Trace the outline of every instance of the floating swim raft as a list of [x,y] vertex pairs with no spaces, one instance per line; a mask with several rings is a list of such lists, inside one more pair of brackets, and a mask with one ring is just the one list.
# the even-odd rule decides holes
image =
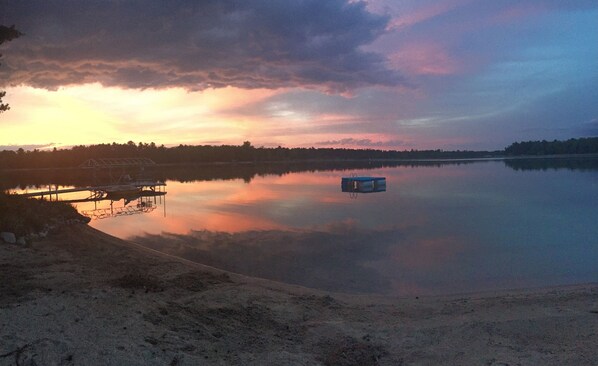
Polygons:
[[367,193],[382,192],[386,191],[386,177],[374,177],[362,176],[360,177],[343,177],[341,181],[341,188],[343,192]]

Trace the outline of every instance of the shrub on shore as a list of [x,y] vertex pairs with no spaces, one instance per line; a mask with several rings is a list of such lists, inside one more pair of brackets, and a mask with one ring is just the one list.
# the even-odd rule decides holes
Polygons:
[[45,230],[49,227],[55,226],[70,220],[77,220],[85,221],[89,220],[77,212],[77,211],[72,205],[62,202],[52,202],[40,199],[27,198],[12,194],[9,194],[0,192],[0,232],[11,232],[18,236],[24,236],[29,234],[38,233]]

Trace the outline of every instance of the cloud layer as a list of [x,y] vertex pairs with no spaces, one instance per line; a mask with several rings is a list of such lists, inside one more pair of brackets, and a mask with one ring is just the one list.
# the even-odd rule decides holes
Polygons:
[[66,85],[99,82],[106,86],[141,88],[183,87],[192,90],[230,86],[244,88],[270,88],[301,87],[332,92],[343,92],[361,87],[376,85],[394,86],[403,84],[402,76],[387,67],[386,59],[377,53],[363,51],[362,47],[372,42],[385,31],[389,18],[369,13],[362,3],[350,3],[340,0],[307,0],[284,2],[262,0],[226,1],[207,0],[199,2],[186,0],[164,2],[154,1],[92,1],[78,2],[55,0],[45,1],[0,2],[6,21],[16,25],[26,36],[11,44],[0,76],[11,85],[23,84],[51,89]]

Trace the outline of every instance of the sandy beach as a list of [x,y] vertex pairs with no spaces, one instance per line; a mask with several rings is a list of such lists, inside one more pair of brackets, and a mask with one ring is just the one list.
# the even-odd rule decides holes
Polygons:
[[335,294],[233,274],[159,253],[113,237],[84,225],[72,225],[26,246],[0,243],[0,365],[371,365],[598,365],[598,284],[456,296],[400,298]]

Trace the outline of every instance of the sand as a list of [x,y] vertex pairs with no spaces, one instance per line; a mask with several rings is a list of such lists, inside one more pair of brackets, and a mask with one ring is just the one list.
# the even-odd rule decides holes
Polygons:
[[29,245],[0,244],[0,365],[373,365],[598,365],[598,284],[470,295],[400,299],[385,297],[334,294],[236,275],[158,253],[110,236],[84,225],[73,225]]

